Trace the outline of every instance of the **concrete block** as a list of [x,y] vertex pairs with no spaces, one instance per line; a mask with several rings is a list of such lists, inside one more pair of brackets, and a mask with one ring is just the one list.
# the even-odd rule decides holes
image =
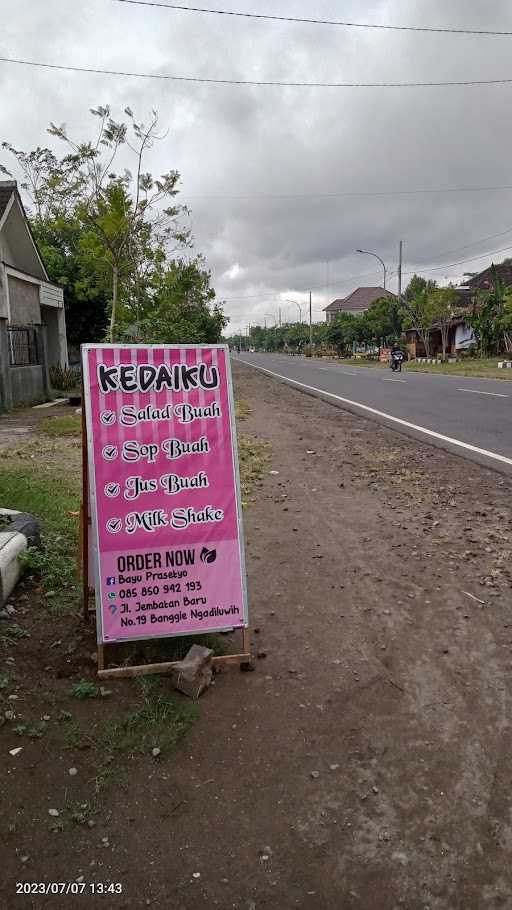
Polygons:
[[0,509],[0,516],[8,516],[12,519],[9,524],[4,530],[0,530],[0,607],[6,602],[18,581],[23,571],[22,555],[29,546],[40,546],[40,530],[37,521],[27,513],[21,513],[6,509]]
[[193,645],[183,660],[177,663],[173,670],[171,677],[173,688],[194,699],[199,697],[211,683],[213,670],[212,659],[214,651],[201,646]]

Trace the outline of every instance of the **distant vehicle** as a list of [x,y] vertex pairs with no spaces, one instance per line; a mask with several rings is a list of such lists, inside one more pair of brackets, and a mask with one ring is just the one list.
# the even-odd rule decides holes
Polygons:
[[251,347],[249,350],[250,353],[255,353],[255,348]]
[[404,353],[400,350],[396,349],[391,351],[390,356],[390,366],[392,371],[395,372],[396,371],[401,372],[402,368],[402,364],[404,360]]

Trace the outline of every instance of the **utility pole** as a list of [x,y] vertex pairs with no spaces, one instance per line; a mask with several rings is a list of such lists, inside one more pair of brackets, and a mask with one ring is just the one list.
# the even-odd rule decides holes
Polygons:
[[309,295],[309,324],[310,346],[310,353],[312,353],[313,339],[312,316],[312,293],[310,290]]
[[399,253],[398,276],[398,298],[401,303],[402,297],[402,270],[403,248],[403,241],[400,241],[399,246]]
[[281,307],[279,307],[279,326],[280,328],[282,324],[281,311]]

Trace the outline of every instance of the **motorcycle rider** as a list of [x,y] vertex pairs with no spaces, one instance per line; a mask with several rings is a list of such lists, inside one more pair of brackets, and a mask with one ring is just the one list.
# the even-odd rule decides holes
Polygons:
[[393,371],[398,370],[400,373],[402,368],[402,363],[404,359],[404,355],[402,350],[398,342],[395,342],[391,350],[390,355],[390,361],[391,367]]

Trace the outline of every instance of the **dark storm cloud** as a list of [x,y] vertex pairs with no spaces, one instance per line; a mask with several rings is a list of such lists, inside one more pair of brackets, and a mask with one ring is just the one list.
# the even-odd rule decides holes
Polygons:
[[[378,263],[353,252],[358,246],[377,251],[394,271],[399,238],[406,240],[406,271],[452,262],[512,243],[512,234],[447,255],[485,236],[512,228],[511,192],[332,198],[214,198],[218,196],[398,190],[408,188],[509,184],[511,126],[507,123],[512,87],[359,90],[260,88],[194,85],[92,75],[60,74],[0,64],[2,103],[0,136],[25,149],[49,142],[44,132],[48,121],[67,122],[71,133],[86,137],[91,126],[86,110],[106,101],[119,113],[127,103],[141,115],[156,106],[170,134],[153,150],[150,165],[155,172],[177,166],[182,175],[183,197],[190,206],[197,249],[207,257],[220,298],[247,297],[226,304],[234,328],[259,320],[277,308],[279,298],[305,299],[311,286],[318,309],[332,296],[344,294],[360,283],[380,282]],[[318,81],[397,81],[512,77],[512,38],[484,38],[367,31],[267,23],[131,7],[108,0],[94,0],[85,6],[62,0],[19,0],[4,25],[4,45],[11,55],[76,65],[218,77]],[[449,7],[440,0],[377,2],[344,2],[342,16],[357,21],[512,29],[512,9],[506,0],[454,0]],[[232,2],[232,8],[302,15],[301,5],[293,0]],[[308,16],[339,18],[339,4],[327,0],[308,4]],[[439,279],[461,277],[463,271],[485,266],[484,260],[431,273]]]

